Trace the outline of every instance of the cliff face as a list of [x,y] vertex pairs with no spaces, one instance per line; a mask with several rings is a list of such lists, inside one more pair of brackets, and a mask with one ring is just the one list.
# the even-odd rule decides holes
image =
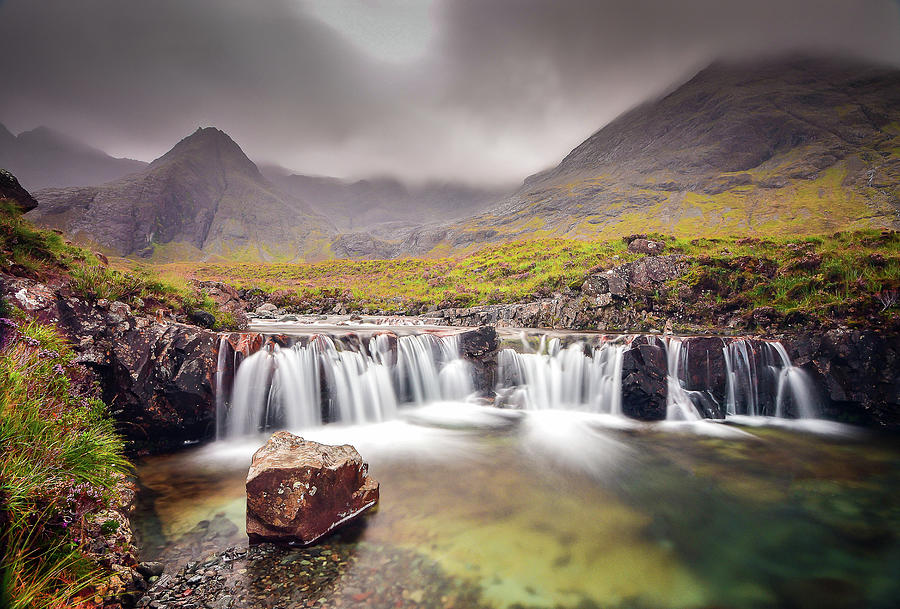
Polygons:
[[62,230],[74,238],[90,242],[121,255],[151,256],[158,260],[220,257],[260,261],[312,259],[320,257],[332,230],[330,223],[301,201],[280,192],[262,176],[256,166],[230,137],[215,128],[204,128],[187,137],[141,172],[99,186],[42,190],[35,193],[41,206],[27,217],[38,224]]
[[810,234],[862,226],[897,226],[900,200],[900,70],[844,60],[801,58],[742,64],[714,64],[665,97],[641,105],[606,125],[570,152],[556,167],[529,177],[515,193],[485,213],[433,229],[423,229],[416,239],[404,244],[405,252],[425,252],[437,243],[464,246],[487,240],[506,240],[537,235],[613,237],[636,232],[656,231],[681,236],[707,236],[739,234]]

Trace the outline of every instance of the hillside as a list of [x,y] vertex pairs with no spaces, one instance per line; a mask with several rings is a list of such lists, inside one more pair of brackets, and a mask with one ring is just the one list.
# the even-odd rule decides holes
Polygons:
[[5,168],[16,176],[24,187],[32,191],[44,188],[93,185],[117,179],[142,170],[148,165],[144,162],[131,159],[116,158],[73,138],[45,127],[40,127],[15,136],[0,124],[0,168]]
[[88,242],[118,255],[148,257],[158,260],[222,257],[230,259],[262,261],[312,259],[327,256],[327,235],[334,231],[329,222],[300,200],[282,193],[263,177],[256,166],[230,137],[215,128],[203,128],[184,139],[163,156],[152,162],[144,171],[98,186],[42,190],[34,193],[40,206],[27,216],[42,226],[60,229],[76,239]]
[[714,64],[663,98],[632,109],[595,133],[551,169],[527,178],[521,188],[495,208],[466,221],[414,233],[404,245],[405,251],[421,253],[469,246],[485,241],[529,237],[607,237],[653,229],[679,235],[822,233],[844,228],[898,226],[900,193],[900,71],[851,61],[800,58],[759,63]]
[[315,210],[332,218],[338,229],[348,232],[368,230],[386,223],[403,223],[409,225],[451,220],[473,215],[482,211],[508,193],[500,189],[481,188],[460,183],[444,182],[431,182],[420,185],[410,185],[391,177],[381,177],[352,181],[335,178],[289,174],[272,169],[262,168],[263,174],[281,189],[309,203]]

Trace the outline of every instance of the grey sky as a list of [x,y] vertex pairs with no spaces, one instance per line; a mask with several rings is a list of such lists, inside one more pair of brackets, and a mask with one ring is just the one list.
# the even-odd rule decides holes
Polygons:
[[678,83],[712,59],[799,50],[852,54],[900,65],[900,20],[896,3],[886,0],[659,0],[585,1],[549,0],[8,0],[0,3],[0,54],[4,83],[0,97],[0,121],[16,133],[43,123],[118,155],[151,160],[200,125],[214,125],[230,133],[254,160],[278,163],[301,173],[358,177],[387,173],[411,180],[450,179],[489,183],[516,183],[529,174],[557,163],[568,151],[622,111]]

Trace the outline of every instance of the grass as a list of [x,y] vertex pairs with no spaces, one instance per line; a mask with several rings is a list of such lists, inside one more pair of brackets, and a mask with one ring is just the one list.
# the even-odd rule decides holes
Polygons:
[[104,258],[85,249],[69,244],[56,232],[36,228],[23,218],[13,203],[0,199],[0,272],[45,281],[53,278],[65,280],[76,295],[91,301],[103,300],[124,302],[137,311],[151,314],[161,309],[178,314],[188,315],[197,310],[207,311],[217,320],[214,329],[228,330],[237,328],[237,322],[232,314],[219,309],[204,291],[183,280],[163,279],[148,268],[130,262],[125,268],[110,268]]
[[28,320],[22,313],[15,311],[2,313],[0,340],[0,490],[2,497],[0,543],[7,551],[0,554],[0,606],[16,609],[78,607],[80,594],[102,581],[106,573],[89,557],[86,548],[97,527],[96,517],[114,498],[114,485],[131,467],[123,454],[123,442],[116,434],[103,402],[95,398],[79,366],[73,364],[71,349],[52,327]]
[[[432,259],[366,260],[340,260],[303,264],[171,264],[161,268],[165,273],[198,279],[223,281],[242,288],[265,290],[273,302],[307,313],[329,311],[339,303],[349,311],[420,312],[433,308],[461,307],[490,304],[524,302],[562,292],[574,295],[589,274],[639,259],[641,255],[629,252],[623,239],[605,240],[543,239],[488,246],[470,254]],[[840,232],[824,236],[749,238],[731,237],[694,239],[655,235],[666,242],[666,254],[683,254],[688,270],[684,277],[631,305],[662,314],[678,310],[708,324],[724,313],[749,316],[755,310],[766,306],[788,321],[817,320],[868,323],[878,319],[893,320],[897,312],[896,304],[885,308],[881,300],[900,289],[900,233],[872,229]]]

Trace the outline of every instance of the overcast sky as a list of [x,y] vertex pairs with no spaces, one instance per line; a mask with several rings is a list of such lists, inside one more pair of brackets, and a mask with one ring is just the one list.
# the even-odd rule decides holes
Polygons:
[[632,0],[592,2],[557,0],[0,0],[0,120],[14,133],[40,125],[52,126],[118,156],[152,160],[199,126],[215,125],[229,133],[255,161],[274,162],[301,173],[350,177],[392,174],[409,180],[458,179],[473,183],[513,184],[536,171],[556,164],[567,152],[622,111],[677,84],[715,58],[799,50],[851,54],[900,65],[900,11],[892,0]]

